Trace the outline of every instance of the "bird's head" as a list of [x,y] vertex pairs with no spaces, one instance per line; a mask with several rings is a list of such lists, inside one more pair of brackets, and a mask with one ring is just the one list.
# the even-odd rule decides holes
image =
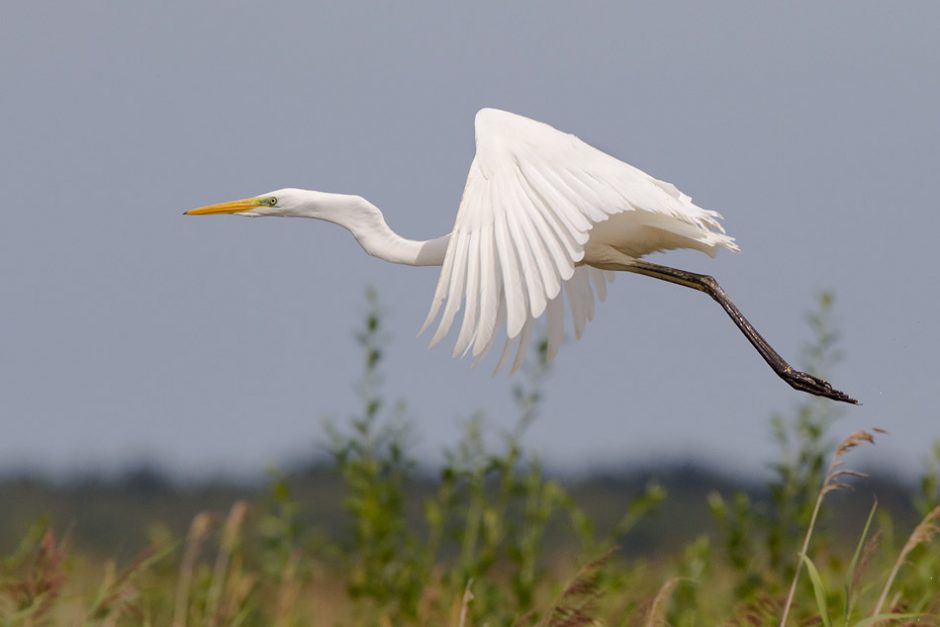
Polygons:
[[294,217],[316,217],[316,199],[312,197],[316,192],[289,188],[285,188],[258,196],[200,207],[186,211],[184,215],[230,214],[251,217],[271,216]]

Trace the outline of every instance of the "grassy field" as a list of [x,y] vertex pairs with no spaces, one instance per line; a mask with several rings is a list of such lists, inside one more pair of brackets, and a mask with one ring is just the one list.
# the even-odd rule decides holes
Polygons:
[[[472,422],[436,472],[417,467],[408,450],[407,427],[384,401],[380,374],[385,353],[375,299],[358,339],[365,359],[361,407],[350,423],[329,426],[332,456],[314,467],[271,477],[265,488],[169,486],[157,475],[140,473],[125,484],[52,486],[29,480],[8,480],[1,487],[0,625],[163,625],[181,626],[273,625],[817,625],[940,625],[940,551],[934,538],[940,529],[940,449],[918,485],[885,487],[881,503],[872,497],[871,485],[888,486],[853,470],[852,451],[885,436],[876,430],[858,431],[840,443],[827,436],[832,403],[807,397],[794,416],[773,416],[770,427],[781,448],[768,484],[740,486],[717,475],[673,474],[622,483],[611,478],[571,483],[548,474],[524,445],[525,430],[538,414],[547,367],[542,350],[535,354],[517,391],[518,424],[496,447],[486,447],[480,422]],[[810,319],[814,339],[806,353],[807,368],[824,374],[836,352],[837,337],[830,327],[831,298],[824,294]],[[71,519],[95,520],[96,507],[121,512],[120,524],[68,526]]]

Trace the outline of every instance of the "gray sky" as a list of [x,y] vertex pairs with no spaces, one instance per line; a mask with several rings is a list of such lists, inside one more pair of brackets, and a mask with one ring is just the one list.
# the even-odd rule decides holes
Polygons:
[[[464,417],[482,408],[495,429],[511,425],[510,379],[450,358],[448,347],[428,351],[414,336],[432,296],[438,270],[389,265],[368,257],[339,227],[312,221],[182,217],[183,209],[291,186],[360,194],[384,209],[391,226],[410,238],[432,238],[449,231],[473,151],[472,114],[483,105],[503,108],[548,122],[679,186],[702,206],[721,211],[743,252],[711,260],[697,253],[671,253],[658,261],[714,274],[773,345],[791,360],[808,333],[803,318],[818,288],[834,287],[847,356],[831,380],[865,404],[845,411],[836,433],[879,424],[894,433],[870,458],[914,470],[940,432],[937,406],[940,336],[936,244],[940,214],[935,188],[940,160],[940,5],[936,2],[741,2],[471,2],[343,2],[5,3],[0,31],[0,188],[5,196],[0,251],[0,468],[115,467],[145,455],[186,474],[224,469],[250,472],[304,449],[320,438],[319,417],[353,409],[360,357],[351,337],[368,283],[379,288],[394,341],[387,363],[388,395],[408,400],[424,457],[455,441]],[[772,453],[766,416],[802,400],[769,370],[716,304],[700,294],[640,277],[622,276],[581,342],[565,345],[549,382],[545,410],[528,439],[551,462],[571,466],[690,455],[758,469]]]

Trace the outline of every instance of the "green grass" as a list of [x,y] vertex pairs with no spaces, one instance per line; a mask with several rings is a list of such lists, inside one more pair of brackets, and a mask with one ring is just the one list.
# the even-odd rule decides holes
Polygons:
[[[31,525],[19,544],[0,559],[0,625],[164,625],[181,626],[400,625],[812,625],[940,625],[940,550],[938,546],[940,453],[909,497],[921,522],[910,524],[872,502],[864,514],[848,514],[845,485],[865,486],[865,478],[850,468],[852,450],[885,436],[873,430],[859,431],[840,443],[829,438],[832,403],[807,397],[794,416],[775,415],[770,425],[780,449],[764,499],[740,490],[700,494],[713,519],[678,545],[640,555],[625,550],[646,525],[686,528],[690,522],[677,517],[665,489],[654,481],[621,502],[616,516],[597,517],[572,487],[549,475],[524,443],[526,428],[538,417],[547,370],[543,345],[534,353],[516,393],[518,424],[491,446],[480,417],[472,418],[435,477],[424,477],[410,454],[410,431],[401,404],[388,404],[380,381],[386,346],[376,296],[371,293],[366,321],[357,337],[364,361],[360,408],[347,423],[327,425],[332,451],[328,470],[344,488],[336,500],[305,499],[302,480],[273,474],[265,491],[197,514],[184,534],[152,521],[143,523],[147,540],[127,559],[127,547],[114,547],[114,558],[71,548],[70,531],[40,520]],[[821,375],[837,360],[838,337],[831,327],[833,299],[824,294],[810,320],[814,339],[805,354],[808,366]]]

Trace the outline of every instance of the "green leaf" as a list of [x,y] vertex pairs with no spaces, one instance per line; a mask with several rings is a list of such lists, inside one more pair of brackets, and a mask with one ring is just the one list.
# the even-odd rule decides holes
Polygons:
[[869,627],[884,621],[893,620],[903,620],[919,618],[923,616],[922,614],[914,613],[882,613],[865,619],[854,624],[852,627]]
[[827,602],[826,598],[827,594],[825,587],[817,568],[810,558],[804,554],[802,558],[805,565],[812,584],[816,600],[818,610],[824,627],[832,627],[831,619],[828,612]]

